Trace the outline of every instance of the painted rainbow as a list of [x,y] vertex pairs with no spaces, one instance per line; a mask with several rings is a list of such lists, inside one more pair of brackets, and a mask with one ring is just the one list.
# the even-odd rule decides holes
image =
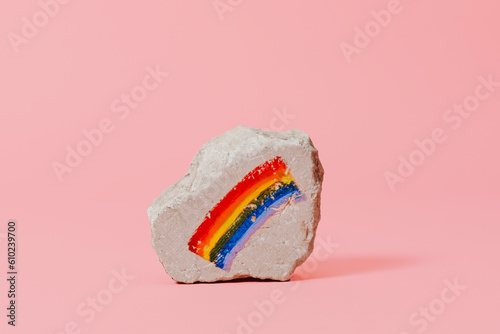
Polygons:
[[196,230],[188,243],[189,250],[211,262],[220,268],[229,271],[234,258],[257,229],[273,214],[280,211],[290,202],[295,203],[305,199],[305,195],[301,193],[282,158],[278,156],[258,166],[250,172],[234,187],[208,212],[200,226]]

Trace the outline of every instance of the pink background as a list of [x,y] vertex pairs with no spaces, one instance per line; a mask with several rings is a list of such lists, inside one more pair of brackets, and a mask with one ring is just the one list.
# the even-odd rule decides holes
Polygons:
[[[499,158],[500,86],[456,129],[442,118],[450,108],[472,98],[481,76],[500,81],[500,4],[497,0],[463,1],[403,0],[388,24],[380,29],[371,13],[395,5],[389,1],[221,1],[231,8],[220,16],[211,1],[71,1],[59,7],[45,23],[38,0],[5,1],[0,14],[0,87],[1,95],[0,258],[2,278],[6,271],[6,223],[13,218],[18,223],[18,316],[16,329],[6,325],[7,285],[3,277],[0,284],[2,333],[381,333],[500,333],[499,206],[500,195]],[[194,154],[207,139],[239,125],[285,130],[299,127],[311,135],[325,169],[322,216],[316,239],[339,244],[332,253],[315,255],[289,282],[251,282],[185,285],[175,284],[164,271],[150,244],[150,230],[146,210],[154,198],[184,175]],[[95,129],[103,119],[110,119],[114,127],[82,162],[59,180],[51,164],[65,161],[67,145],[74,149],[85,138],[81,131]],[[434,128],[441,128],[447,137],[393,192],[383,175],[388,171],[397,173],[399,158],[419,157],[415,140],[429,139]],[[124,120],[111,110],[113,102],[142,84],[147,66],[169,73]],[[356,26],[363,29],[368,25],[372,37],[348,60],[341,50],[342,43],[354,44]],[[33,22],[33,14],[42,27],[16,49],[9,40],[15,34],[22,36],[23,17]],[[92,320],[76,311],[89,297],[107,301]],[[466,286],[452,302],[443,304],[441,294],[448,280]],[[114,269],[134,277],[118,292],[109,294]],[[418,326],[409,319],[424,308],[433,309],[432,321],[417,315]],[[270,295],[281,295],[280,303],[269,306]],[[280,119],[276,116],[285,110],[291,117]],[[269,305],[265,313],[255,305]]]

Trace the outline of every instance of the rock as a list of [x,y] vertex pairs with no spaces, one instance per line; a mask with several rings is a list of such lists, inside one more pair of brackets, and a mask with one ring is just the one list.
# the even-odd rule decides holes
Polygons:
[[307,134],[298,130],[283,132],[267,131],[240,126],[208,141],[194,157],[186,175],[154,200],[148,211],[152,232],[152,244],[166,271],[175,281],[187,283],[219,281],[250,277],[262,279],[288,280],[297,266],[303,263],[312,252],[317,225],[320,219],[320,199],[323,170],[316,150]]

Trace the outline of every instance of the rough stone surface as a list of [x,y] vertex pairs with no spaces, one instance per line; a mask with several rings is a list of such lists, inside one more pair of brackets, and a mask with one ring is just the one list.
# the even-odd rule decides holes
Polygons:
[[[312,252],[317,225],[320,219],[320,199],[323,170],[316,150],[307,134],[298,130],[283,132],[267,131],[240,126],[208,141],[194,157],[185,176],[154,200],[148,211],[152,232],[152,244],[166,271],[175,281],[187,283],[219,281],[250,277],[263,279],[288,280],[297,266],[303,263]],[[280,207],[281,211],[271,216],[260,226],[234,258],[229,271],[219,268],[213,263],[189,250],[188,242],[211,209],[251,170],[279,155],[284,160],[305,200],[295,203],[289,203]]]

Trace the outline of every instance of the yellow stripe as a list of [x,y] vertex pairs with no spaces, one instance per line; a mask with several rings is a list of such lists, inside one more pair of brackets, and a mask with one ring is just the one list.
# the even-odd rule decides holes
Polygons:
[[290,174],[286,174],[278,180],[274,179],[269,180],[264,183],[254,191],[247,196],[235,209],[231,215],[211,237],[208,242],[203,248],[203,257],[208,260],[210,260],[210,252],[215,246],[218,241],[229,228],[236,219],[243,211],[245,207],[249,204],[256,198],[264,191],[278,181],[287,184],[294,180]]

